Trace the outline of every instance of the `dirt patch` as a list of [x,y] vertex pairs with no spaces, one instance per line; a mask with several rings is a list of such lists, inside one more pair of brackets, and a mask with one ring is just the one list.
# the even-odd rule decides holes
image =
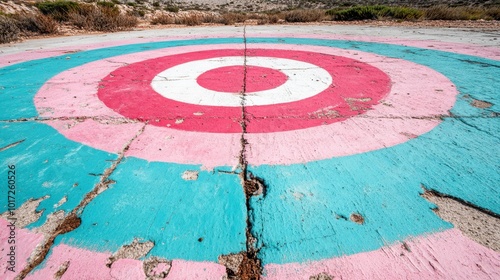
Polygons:
[[265,188],[264,181],[261,179],[250,175],[250,178],[244,181],[244,189],[246,197],[248,198],[252,196],[257,196],[261,195],[265,193]]
[[259,280],[261,273],[261,265],[260,260],[256,257],[255,252],[242,252],[238,254],[223,255],[219,257],[219,264],[226,266],[227,279],[234,280]]
[[73,213],[72,213],[67,216],[64,219],[55,229],[49,236],[46,236],[42,243],[37,246],[31,255],[29,259],[27,264],[15,279],[23,279],[36,267],[43,262],[53,244],[55,239],[58,235],[66,233],[71,231],[77,228],[81,225],[81,219]]
[[67,261],[62,264],[61,265],[54,275],[54,280],[58,280],[61,279],[61,278],[67,270],[70,264],[70,261]]
[[499,217],[491,214],[485,213],[484,210],[480,210],[475,206],[471,204],[445,195],[425,188],[422,197],[438,206],[432,210],[442,219],[451,223],[465,235],[475,241],[485,246],[498,252],[500,251],[500,224]]
[[361,225],[364,224],[365,220],[363,216],[361,214],[357,213],[352,213],[350,216],[350,220],[356,223]]

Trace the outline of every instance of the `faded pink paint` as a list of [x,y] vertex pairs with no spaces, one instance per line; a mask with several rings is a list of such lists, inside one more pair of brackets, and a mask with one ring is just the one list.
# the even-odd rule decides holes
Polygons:
[[462,43],[453,43],[428,40],[397,39],[389,37],[377,36],[346,35],[329,34],[312,34],[290,33],[261,33],[249,31],[245,34],[247,38],[255,37],[278,38],[284,38],[288,37],[293,38],[309,38],[318,39],[341,40],[358,41],[363,42],[380,43],[413,47],[443,51],[447,52],[477,56],[496,60],[500,60],[500,49],[496,47],[483,46],[479,45]]
[[[140,122],[136,123],[120,123],[119,121],[115,122],[108,120],[101,121],[92,119],[88,119],[84,120],[51,120],[46,122],[56,129],[67,138],[76,142],[91,146],[98,149],[114,153],[118,153],[123,150],[128,143],[140,130],[145,124]],[[88,132],[92,130],[92,134]]]
[[[97,97],[97,91],[100,80],[108,75],[115,70],[126,65],[149,59],[170,55],[181,54],[185,52],[190,52],[207,50],[211,50],[213,46],[185,46],[138,53],[114,57],[104,60],[88,63],[82,66],[73,68],[63,72],[55,76],[42,86],[34,98],[34,103],[39,112],[40,117],[58,118],[73,117],[96,117],[94,116],[123,118],[123,116],[105,106]],[[244,49],[244,46],[240,44],[224,45],[235,49]]]
[[189,164],[201,164],[204,169],[211,170],[218,166],[229,166],[236,167],[239,162],[239,154],[241,147],[241,134],[237,133],[220,134],[216,133],[196,132],[184,131],[148,125],[145,130],[130,146],[125,156],[132,156],[145,159],[149,161],[171,162]]
[[[364,52],[322,47],[290,45],[285,47],[292,50],[306,48],[312,52],[332,53],[337,55],[360,60],[381,70],[390,76],[392,83],[392,90],[385,99],[363,115],[356,116],[340,122],[327,125],[292,131],[269,133],[255,133],[245,135],[250,147],[247,151],[247,162],[252,165],[271,164],[287,164],[317,160],[366,152],[396,145],[405,142],[410,138],[406,135],[420,135],[431,130],[441,122],[438,118],[427,118],[433,116],[447,114],[455,102],[457,91],[449,79],[436,71],[426,67],[406,61],[398,59],[383,57]],[[267,46],[274,49],[284,48],[281,44]],[[326,107],[319,115],[329,111]],[[262,48],[265,44],[253,46]],[[279,119],[275,125],[280,125]]]
[[240,93],[242,92],[244,87],[243,82],[248,81],[244,92],[249,93],[271,89],[275,88],[283,84],[287,81],[287,76],[283,73],[277,70],[269,68],[249,65],[242,66],[231,66],[216,68],[205,72],[197,78],[197,83],[204,88],[219,92]]
[[[423,117],[444,114],[453,106],[457,92],[452,83],[443,75],[429,68],[403,60],[384,57],[364,52],[322,47],[289,45],[252,44],[252,48],[268,48],[276,50],[299,50],[336,55],[358,60],[373,66],[388,74],[393,84],[391,91],[381,104],[376,105],[362,116],[356,116],[342,122],[293,131],[269,133],[250,133],[246,135],[249,145],[247,157],[250,164],[290,164],[360,153],[391,146],[407,141],[410,135],[420,135],[431,130],[440,122],[436,119],[419,119]],[[183,116],[173,120],[169,127],[147,127],[143,134],[133,143],[126,155],[138,157],[151,161],[161,161],[194,164],[201,164],[208,169],[223,165],[236,166],[240,148],[239,133],[218,134],[181,131],[174,129],[176,125],[182,125]],[[90,72],[97,81],[125,63],[131,63],[166,55],[210,49],[211,46],[192,46],[144,52],[140,54],[126,55],[88,64],[62,73],[49,81],[51,88],[43,88],[35,97],[35,104],[43,117],[94,116],[121,116],[106,107],[96,96],[97,86],[92,80],[86,85],[82,85],[73,73]],[[97,143],[94,130],[80,130],[74,133],[70,130],[59,130],[69,138],[78,142],[82,141],[91,146],[110,152],[120,151],[126,142],[121,143],[124,139],[112,140],[113,137],[99,137],[105,141]],[[135,134],[137,127],[129,125],[130,131],[120,124],[101,128],[103,135]],[[58,121],[59,127],[64,126],[64,122],[71,126],[74,120]],[[220,45],[220,47],[243,48],[243,45]],[[328,112],[329,108],[317,112],[317,117]],[[66,93],[73,91],[78,93],[77,99]],[[205,114],[201,111],[192,113],[196,116]],[[62,95],[69,97],[66,101],[58,97]],[[71,104],[80,99],[86,101],[82,103]],[[279,125],[279,121],[269,124]],[[251,120],[255,125],[257,120]],[[80,108],[84,111],[75,111]]]
[[266,265],[264,270],[265,280],[275,280],[285,279],[290,280],[307,279],[311,276],[321,273],[325,273],[335,277],[334,279],[447,279],[500,279],[500,254],[477,243],[467,238],[458,229],[453,229],[426,236],[420,236],[405,242],[410,251],[405,249],[403,244],[399,243],[374,251],[325,260],[306,263],[291,263],[282,265],[272,264]]
[[7,280],[14,279],[17,274],[25,267],[31,254],[38,244],[40,244],[44,238],[42,234],[33,233],[26,229],[22,229],[16,228],[15,251],[16,256],[15,269],[15,274],[8,270],[7,270],[9,258],[7,255],[10,248],[13,244],[8,243],[10,232],[7,227],[10,223],[5,218],[0,218],[0,267],[0,279],[5,279]]
[[[440,42],[429,40],[417,40],[397,39],[384,37],[345,35],[320,35],[293,33],[253,33],[247,31],[247,37],[284,37],[307,38],[360,41],[365,42],[373,42],[409,46],[450,52],[483,57],[496,60],[500,60],[500,52],[499,48],[470,44]],[[137,38],[126,40],[108,41],[95,44],[90,44],[42,50],[37,49],[14,54],[0,55],[0,67],[7,66],[31,60],[63,55],[71,56],[73,52],[103,48],[124,45],[153,42],[192,39],[202,39],[208,37],[205,35],[191,35],[189,36],[169,36],[168,40],[162,37],[158,38]],[[236,38],[235,34],[222,34],[216,35],[212,34],[209,38]]]
[[[134,44],[159,42],[163,41],[187,40],[192,39],[203,39],[208,37],[205,35],[193,35],[191,36],[168,36],[168,40],[163,37],[153,38],[137,38],[124,40],[108,41],[91,44],[86,44],[73,46],[61,47],[49,49],[37,49],[29,50],[14,54],[0,55],[0,67],[2,67],[37,59],[40,59],[57,56],[66,55],[70,57],[75,53],[83,51],[120,46]],[[239,38],[242,37],[234,34],[217,34],[219,35],[212,34],[209,38]]]
[[113,254],[110,252],[95,252],[62,244],[56,246],[52,249],[48,258],[41,266],[24,279],[26,280],[47,279],[53,279],[54,274],[58,271],[60,266],[67,261],[69,261],[69,265],[61,280],[82,279],[100,279],[104,280],[121,279],[144,279],[145,277],[142,267],[142,262],[138,260],[125,259],[116,261],[109,269],[106,265],[108,258]]
[[172,260],[172,267],[166,279],[167,280],[173,280],[198,279],[202,280],[221,279],[226,275],[226,268],[223,266],[216,263],[206,262],[195,262],[180,260]]
[[[413,238],[405,241],[406,247],[401,243],[392,244],[375,251],[312,262],[281,264],[267,264],[264,268],[264,280],[282,279],[309,279],[310,276],[325,273],[340,279],[500,279],[500,253],[494,251],[474,242],[466,237],[457,229],[446,230],[446,231]],[[142,261],[130,259],[119,259],[109,268],[105,265],[113,252],[96,252],[81,248],[60,244],[52,249],[46,261],[26,278],[28,280],[51,279],[63,263],[69,260],[69,266],[61,279],[97,279],[101,280],[122,279],[145,279]],[[208,262],[196,262],[173,259],[170,271],[166,279],[170,280],[181,279],[221,279],[225,274],[225,268],[219,264]],[[43,240],[43,236],[26,229],[17,229],[16,266],[18,273],[26,264],[26,260],[37,245]],[[0,257],[0,278],[11,280],[17,275],[7,271],[3,253]],[[6,248],[8,235],[7,231],[0,231],[0,247]],[[8,222],[0,217],[0,227],[6,228]]]

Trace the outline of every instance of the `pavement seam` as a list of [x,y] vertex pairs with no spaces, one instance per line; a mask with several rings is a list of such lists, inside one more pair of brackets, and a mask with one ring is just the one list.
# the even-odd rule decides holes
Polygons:
[[45,236],[43,241],[35,248],[22,271],[15,277],[15,280],[22,280],[39,265],[44,261],[50,250],[53,247],[55,240],[59,235],[67,233],[79,227],[81,223],[81,219],[80,217],[87,205],[101,193],[107,189],[110,185],[115,183],[115,181],[108,179],[122,161],[131,144],[143,133],[148,124],[146,122],[131,140],[129,140],[124,146],[118,157],[109,168],[104,171],[99,182],[94,187],[91,191],[87,193],[80,203],[67,215],[62,219],[51,233]]

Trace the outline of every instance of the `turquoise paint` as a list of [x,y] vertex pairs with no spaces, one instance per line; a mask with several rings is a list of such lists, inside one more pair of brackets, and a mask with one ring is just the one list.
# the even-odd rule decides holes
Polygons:
[[[0,152],[0,174],[7,174],[7,166],[11,164],[16,165],[17,184],[16,197],[17,207],[31,198],[37,199],[47,195],[51,196],[41,202],[38,209],[43,211],[41,218],[36,222],[30,225],[29,228],[41,226],[46,220],[48,214],[61,210],[68,212],[77,206],[87,192],[93,189],[94,185],[99,182],[100,177],[91,174],[99,174],[111,165],[110,160],[115,160],[117,155],[100,151],[79,143],[68,140],[56,130],[47,125],[34,122],[23,122],[19,123],[0,123],[0,148],[19,140],[26,140],[16,146]],[[7,208],[7,200],[3,198],[0,202],[0,212],[5,212]],[[66,195],[68,201],[59,207],[54,206]]]
[[[433,68],[448,77],[461,93],[451,113],[468,117],[461,120],[447,119],[432,131],[413,140],[390,148],[352,156],[287,166],[259,166],[250,168],[252,173],[265,179],[269,189],[266,199],[253,198],[251,218],[254,224],[253,232],[260,239],[261,253],[264,264],[312,260],[374,250],[385,244],[413,236],[441,230],[452,226],[437,218],[430,210],[432,205],[419,196],[421,184],[500,213],[499,193],[495,186],[499,179],[498,141],[499,123],[497,118],[477,118],[499,111],[498,96],[496,89],[500,88],[500,62],[472,56],[386,44],[346,41],[290,38],[247,38],[248,43],[269,43],[315,45],[354,49],[407,60]],[[151,253],[160,257],[215,261],[219,254],[241,251],[244,246],[244,226],[243,196],[236,176],[215,175],[202,171],[197,182],[184,182],[179,178],[183,171],[199,167],[169,163],[149,163],[144,160],[129,158],[119,165],[112,178],[118,182],[94,200],[83,213],[83,223],[81,227],[57,240],[97,250],[115,250],[120,246],[131,242],[134,237],[144,240],[154,240],[157,244]],[[108,57],[147,50],[188,45],[242,43],[242,38],[173,41],[131,45],[88,51],[62,56],[21,63],[0,69],[0,105],[4,108],[17,108],[21,110],[0,111],[0,119],[11,119],[38,116],[31,100],[39,87],[53,76],[72,67]],[[59,160],[77,144],[64,139],[51,129],[42,124],[30,124],[42,128],[35,134],[9,126],[1,130],[5,137],[31,135],[33,139],[48,138],[51,133],[63,147],[51,157]],[[471,106],[466,94],[474,98],[494,103],[490,109],[478,109]],[[344,220],[353,212],[359,212],[367,219],[363,226]],[[60,179],[64,183],[84,176],[73,167],[64,170],[67,177]],[[22,200],[52,192],[30,188]],[[82,158],[91,157],[84,152],[103,153],[81,145],[77,155]],[[106,204],[115,207],[119,217],[102,209]],[[20,154],[23,143],[8,151],[12,156]],[[99,171],[105,170],[104,158],[97,157],[93,164],[100,163]],[[42,167],[31,164],[27,170],[40,171]],[[42,147],[34,147],[28,155],[39,153]],[[231,209],[230,213],[223,213],[221,209]],[[205,240],[197,245],[199,236]]]
[[11,66],[0,68],[0,106],[3,108],[20,108],[17,110],[0,110],[0,120],[6,120],[22,118],[30,118],[39,116],[33,103],[33,98],[39,88],[51,78],[59,73],[90,62],[121,55],[144,51],[166,48],[187,46],[200,44],[201,40],[203,45],[216,44],[232,44],[243,43],[243,38],[223,38],[221,39],[185,40],[150,43],[134,44],[79,52],[66,55],[34,60],[16,64]]
[[[128,158],[120,164],[110,178],[116,182],[112,187],[101,194],[86,207],[82,217],[82,226],[63,236],[58,241],[83,247],[115,252],[124,244],[130,244],[134,238],[153,241],[155,245],[150,254],[170,259],[177,258],[188,260],[217,262],[218,255],[238,252],[246,250],[246,212],[245,199],[238,176],[231,174],[200,171],[200,166],[149,162],[134,158]],[[191,181],[186,181],[180,177],[187,170],[199,170],[199,179]]]
[[[390,148],[352,156],[288,166],[261,166],[248,168],[252,173],[266,180],[269,192],[265,200],[255,200],[252,205],[256,212],[252,217],[255,234],[259,234],[261,246],[260,256],[264,263],[282,263],[314,260],[378,249],[382,245],[411,237],[452,227],[428,209],[434,207],[418,196],[422,185],[465,200],[500,214],[500,191],[497,186],[500,181],[500,143],[499,139],[500,123],[497,118],[491,118],[493,112],[498,112],[500,104],[497,91],[500,86],[500,62],[492,60],[446,52],[374,43],[305,39],[248,38],[249,43],[282,43],[325,46],[359,50],[402,59],[425,65],[445,75],[456,85],[460,95],[451,112],[463,119],[447,119],[434,130],[413,140]],[[367,218],[363,227],[335,216],[342,215],[348,218],[352,212],[359,212]],[[490,109],[480,109],[470,106],[471,99],[465,96],[494,103]]]

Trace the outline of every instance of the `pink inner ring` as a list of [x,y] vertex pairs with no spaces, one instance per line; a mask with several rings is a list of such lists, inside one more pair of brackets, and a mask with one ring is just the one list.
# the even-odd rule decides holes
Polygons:
[[[389,93],[391,87],[390,78],[378,68],[354,59],[327,54],[304,51],[263,49],[247,49],[245,55],[256,57],[272,57],[297,60],[313,64],[326,70],[333,78],[334,82],[325,90],[311,97],[299,101],[269,105],[246,107],[247,115],[252,118],[246,128],[247,133],[265,133],[301,129],[338,122],[364,113]],[[153,90],[150,84],[155,76],[166,69],[191,61],[220,57],[245,56],[244,50],[236,49],[221,49],[186,53],[161,57],[131,64],[117,69],[104,78],[99,84],[98,97],[107,106],[127,118],[149,121],[152,125],[190,131],[220,133],[241,133],[241,107],[205,106],[181,102],[165,98]]]
[[240,93],[244,90],[243,82],[246,81],[245,93],[250,93],[260,91],[269,90],[280,86],[286,82],[288,78],[285,74],[277,70],[265,67],[248,65],[246,66],[229,66],[217,68],[207,71],[199,76],[197,79],[197,83],[201,86],[207,89],[219,92]]

